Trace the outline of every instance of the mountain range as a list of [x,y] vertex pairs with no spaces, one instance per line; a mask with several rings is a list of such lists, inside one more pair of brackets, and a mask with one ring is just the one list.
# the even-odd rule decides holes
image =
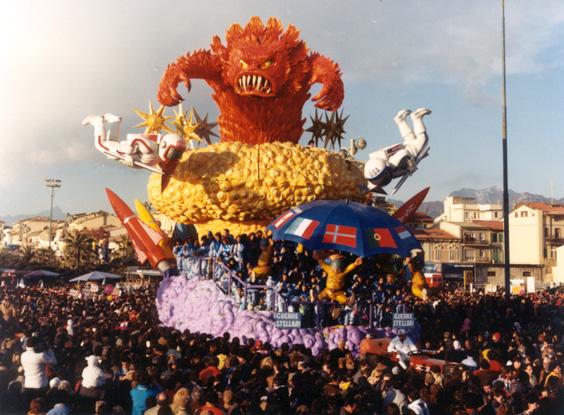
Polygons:
[[[33,217],[49,217],[49,210],[44,210],[37,213],[31,214],[26,214],[8,215],[0,216],[0,220],[5,222],[6,225],[11,225],[21,220]],[[63,220],[67,218],[67,213],[63,212],[59,207],[53,207],[53,220]]]
[[[481,189],[464,188],[451,192],[448,196],[457,196],[473,198],[479,203],[485,204],[492,203],[502,203],[503,197],[503,192],[501,188],[497,186],[492,186],[487,188]],[[509,189],[509,204],[511,208],[514,204],[521,201],[540,202],[556,204],[564,204],[564,198],[556,199],[550,198],[542,195],[525,192],[521,193]],[[443,213],[443,201],[424,201],[419,210],[424,212],[434,218]],[[4,221],[7,225],[11,225],[17,221],[31,217],[40,216],[49,217],[49,211],[45,210],[38,213],[0,216],[0,220]],[[67,217],[67,213],[63,212],[59,207],[53,207],[53,219],[58,220],[62,220]],[[389,202],[397,206],[401,205],[403,201],[388,199]]]
[[[492,186],[487,188],[481,189],[464,188],[451,192],[448,196],[455,196],[473,198],[480,204],[503,204],[503,190],[498,186]],[[530,202],[541,202],[551,204],[564,204],[564,198],[556,199],[537,194],[526,192],[520,193],[509,189],[508,193],[509,199],[509,205],[511,209],[516,203],[525,201]],[[421,205],[420,210],[435,218],[443,213],[443,201],[426,201]]]

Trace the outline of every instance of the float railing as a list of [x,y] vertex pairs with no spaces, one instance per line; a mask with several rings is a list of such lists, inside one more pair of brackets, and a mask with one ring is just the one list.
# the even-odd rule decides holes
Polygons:
[[[344,307],[336,302],[330,301],[314,300],[292,297],[279,293],[274,285],[256,284],[244,281],[238,276],[235,271],[229,268],[218,258],[203,256],[191,256],[188,261],[184,261],[185,267],[181,273],[187,278],[195,278],[211,280],[224,294],[234,299],[241,309],[253,309],[259,305],[263,306],[262,310],[284,312],[301,309],[308,324],[319,328],[327,326],[330,321],[335,319],[331,314],[332,307],[342,307],[341,312]],[[375,319],[374,304],[367,304],[367,320],[364,324],[371,328],[374,327]],[[352,311],[348,309],[342,319],[344,324],[353,324],[350,315]]]

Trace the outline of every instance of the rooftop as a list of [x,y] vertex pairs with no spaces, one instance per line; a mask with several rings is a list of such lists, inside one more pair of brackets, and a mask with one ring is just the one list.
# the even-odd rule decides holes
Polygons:
[[426,213],[421,211],[416,211],[411,218],[411,222],[412,221],[433,222],[434,219]]
[[474,223],[487,228],[494,231],[503,231],[503,222],[499,220],[475,220]]
[[[33,217],[22,219],[12,224],[14,225],[21,224],[19,223],[34,222],[48,222],[50,218],[46,217],[40,216],[37,216]],[[53,222],[56,222],[56,220],[53,220]]]
[[558,204],[550,204],[542,202],[522,202],[524,203],[519,203],[517,207],[522,206],[527,206],[532,209],[540,210],[549,215],[564,215],[564,205]]
[[421,241],[428,240],[446,240],[453,241],[453,240],[457,241],[461,239],[441,229],[435,228],[429,228],[427,229],[414,229],[412,232],[417,239]]
[[487,229],[488,227],[482,224],[476,222],[491,222],[489,221],[483,221],[465,222],[445,221],[443,222],[448,223],[449,223],[460,227],[466,229]]

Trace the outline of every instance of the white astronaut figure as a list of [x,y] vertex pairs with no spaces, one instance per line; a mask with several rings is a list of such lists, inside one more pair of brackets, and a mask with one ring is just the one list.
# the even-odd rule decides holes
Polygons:
[[[383,187],[390,183],[394,178],[403,177],[397,185],[392,193],[395,193],[408,177],[417,169],[417,165],[422,159],[428,155],[428,138],[425,126],[423,122],[423,117],[431,113],[431,109],[421,108],[412,113],[410,110],[401,110],[394,119],[399,129],[400,134],[404,142],[374,152],[369,155],[369,160],[365,163],[364,170],[364,175],[368,182],[368,189],[385,194]],[[407,116],[411,114],[413,129],[406,121]]]
[[[144,168],[163,175],[163,170],[159,167],[173,160],[179,159],[186,149],[186,144],[183,138],[175,134],[151,134],[129,133],[124,141],[119,141],[119,132],[121,121],[121,117],[109,113],[102,115],[89,115],[83,121],[82,125],[90,125],[94,126],[95,148],[109,158],[117,160],[128,166],[133,167]],[[115,122],[117,134],[113,135],[111,129],[107,128],[107,124],[114,124]]]

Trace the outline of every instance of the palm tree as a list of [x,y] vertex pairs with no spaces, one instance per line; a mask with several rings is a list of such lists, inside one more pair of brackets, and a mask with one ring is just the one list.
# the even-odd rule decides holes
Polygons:
[[75,270],[79,270],[85,260],[87,266],[94,265],[97,259],[97,255],[93,247],[94,239],[88,231],[84,230],[71,230],[64,240],[65,244],[64,256],[67,263],[72,265]]
[[60,266],[60,262],[55,253],[52,249],[48,248],[39,248],[33,251],[34,257],[32,263],[40,265],[54,268],[58,268]]
[[0,249],[0,267],[7,268],[15,268],[21,262],[20,255],[19,251],[4,249]]
[[19,255],[19,262],[24,265],[31,264],[33,261],[35,257],[35,253],[34,248],[30,245],[25,245],[20,247],[18,251]]
[[135,265],[135,252],[131,241],[127,235],[119,235],[114,241],[118,246],[117,248],[112,250],[110,256],[110,262],[109,264],[111,272],[115,272],[117,273],[124,272],[127,266]]
[[111,258],[112,262],[127,262],[134,257],[134,249],[131,241],[127,235],[120,235],[115,241],[119,247],[117,249],[113,250],[111,254]]

